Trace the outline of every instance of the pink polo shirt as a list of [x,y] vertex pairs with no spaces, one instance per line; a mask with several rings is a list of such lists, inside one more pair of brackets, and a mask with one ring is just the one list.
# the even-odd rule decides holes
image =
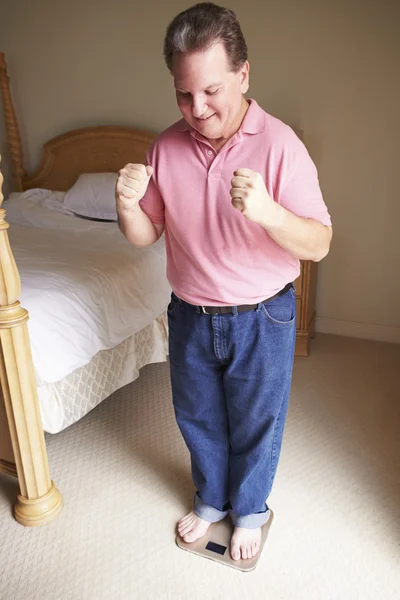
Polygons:
[[328,226],[331,221],[319,187],[317,171],[304,145],[289,126],[263,111],[255,100],[250,100],[250,106],[239,130],[217,154],[208,141],[182,119],[160,134],[148,151],[147,160],[154,170],[148,189],[140,204],[153,223],[165,223],[165,234],[167,257],[167,275],[170,285],[177,296],[195,305],[235,305],[256,303],[271,296],[299,276],[300,262],[274,242],[262,226],[250,221],[231,205],[230,189],[233,172],[239,168],[248,168],[262,174],[269,194],[274,200],[296,215],[317,220]]

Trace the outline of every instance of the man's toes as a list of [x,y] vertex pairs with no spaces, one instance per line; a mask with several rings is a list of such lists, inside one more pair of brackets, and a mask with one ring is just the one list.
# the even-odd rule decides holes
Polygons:
[[178,530],[181,531],[187,529],[187,528],[192,526],[194,520],[191,516],[191,518],[186,518],[179,521],[178,526]]
[[178,530],[180,534],[183,530],[187,529],[188,525],[187,523],[183,523],[179,522],[178,525]]
[[194,518],[190,515],[187,516],[183,518],[179,521],[178,526],[182,526],[182,527],[186,525],[192,521],[193,519]]
[[181,522],[189,521],[193,519],[194,518],[194,514],[195,513],[191,512],[187,514],[180,519]]
[[180,528],[178,531],[181,536],[182,536],[188,533],[192,530],[192,526],[193,525],[189,524],[184,527]]
[[240,560],[241,556],[240,547],[234,545],[231,550],[231,555],[233,560]]

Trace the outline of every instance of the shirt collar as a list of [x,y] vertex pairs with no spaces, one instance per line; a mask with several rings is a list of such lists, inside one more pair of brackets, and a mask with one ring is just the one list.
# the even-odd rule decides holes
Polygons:
[[250,105],[239,130],[243,133],[253,134],[257,134],[263,132],[267,127],[267,116],[265,112],[258,104],[254,99],[249,99],[249,103]]

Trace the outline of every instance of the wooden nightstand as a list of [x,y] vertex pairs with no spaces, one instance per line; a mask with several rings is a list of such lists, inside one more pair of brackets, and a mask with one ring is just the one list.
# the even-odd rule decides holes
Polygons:
[[314,337],[316,312],[315,313],[316,299],[316,289],[318,264],[312,261],[301,261],[301,271],[300,275],[295,281],[295,289],[297,309],[296,340],[295,356],[308,356],[309,352],[309,339]]

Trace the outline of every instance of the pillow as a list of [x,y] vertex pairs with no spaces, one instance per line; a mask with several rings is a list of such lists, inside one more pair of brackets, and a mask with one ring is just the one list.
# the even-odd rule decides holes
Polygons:
[[75,184],[69,189],[64,198],[63,206],[73,212],[77,215],[92,219],[100,220],[117,221],[116,203],[115,196],[115,189],[117,178],[117,173],[88,173],[81,174]]

